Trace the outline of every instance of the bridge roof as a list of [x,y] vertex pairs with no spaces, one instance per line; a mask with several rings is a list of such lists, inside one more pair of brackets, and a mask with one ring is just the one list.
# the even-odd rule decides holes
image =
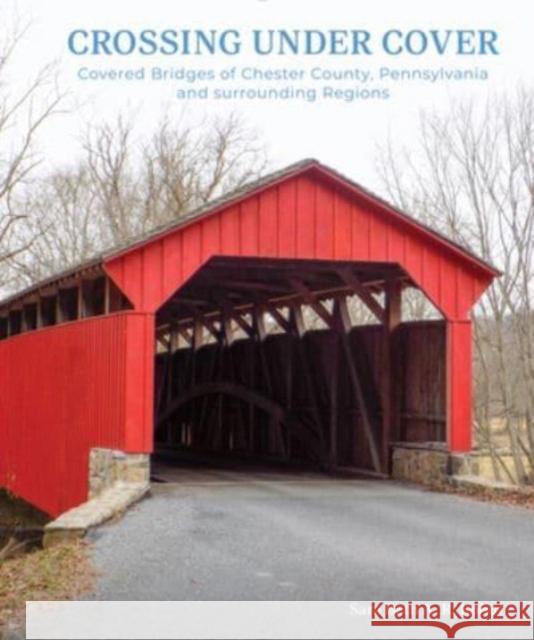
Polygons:
[[174,233],[255,196],[268,189],[292,179],[304,176],[323,182],[332,188],[360,201],[369,204],[379,211],[381,215],[424,240],[436,245],[455,261],[490,278],[500,275],[500,271],[468,249],[455,242],[443,234],[421,222],[345,176],[315,159],[305,159],[273,172],[208,202],[175,220],[160,226],[126,243],[102,252],[89,259],[50,276],[14,294],[0,302],[0,311],[22,303],[23,299],[51,286],[58,284],[75,276],[87,274],[100,269],[107,263],[136,250],[159,240],[168,234]]

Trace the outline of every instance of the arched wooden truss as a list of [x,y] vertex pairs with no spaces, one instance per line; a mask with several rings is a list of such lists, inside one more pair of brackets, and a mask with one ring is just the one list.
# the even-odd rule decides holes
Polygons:
[[[206,313],[201,295],[203,274],[184,292],[174,298],[171,309],[162,311],[157,336],[161,348],[158,360],[156,406],[156,443],[173,441],[173,429],[182,429],[178,442],[189,447],[212,450],[233,449],[261,452],[280,459],[301,458],[333,467],[338,465],[339,438],[336,432],[340,410],[339,376],[344,376],[345,399],[362,426],[365,465],[380,473],[385,470],[385,461],[383,420],[387,408],[383,398],[391,395],[388,389],[379,389],[370,375],[365,332],[353,333],[348,305],[350,297],[357,296],[379,323],[365,330],[383,340],[385,321],[396,327],[399,321],[402,274],[397,273],[388,286],[387,305],[383,306],[372,294],[372,289],[363,286],[353,271],[341,268],[337,274],[339,286],[320,291],[312,290],[304,280],[291,277],[288,281],[293,293],[273,299],[272,283],[268,298],[260,299],[262,282],[237,282],[236,277],[227,279],[227,286],[233,289],[249,285],[255,289],[256,299],[248,305],[232,305],[228,296],[221,300],[220,308]],[[308,331],[305,319],[307,308],[321,321],[330,346],[321,349],[322,355],[313,357],[306,343]],[[386,348],[380,357],[381,367],[388,366],[390,352]],[[250,429],[268,432],[259,445],[258,436],[249,433]],[[294,435],[300,440],[296,454],[291,441]],[[294,384],[298,386],[298,404],[292,397]],[[231,424],[230,434],[220,418],[224,413],[226,425]],[[271,344],[286,342],[281,351]],[[265,415],[261,418],[253,408],[262,410]],[[242,408],[235,408],[235,400],[239,400]],[[247,348],[239,347],[239,343],[249,344]],[[250,407],[245,416],[243,406]],[[281,426],[289,427],[290,435]],[[194,289],[198,299],[191,297]],[[178,319],[173,316],[179,308]],[[214,417],[218,411],[219,423]]]
[[[200,384],[190,389],[173,400],[158,416],[155,430],[173,429],[173,419],[180,418],[180,410],[187,409],[194,400],[199,400],[205,405],[211,397],[215,396],[215,409],[222,414],[220,406],[223,396],[238,401],[249,408],[258,409],[266,414],[268,421],[271,439],[276,442],[276,448],[279,452],[282,459],[287,458],[289,447],[289,442],[292,437],[296,437],[306,449],[310,460],[320,464],[324,463],[320,441],[320,434],[315,430],[304,424],[289,410],[267,396],[237,383],[221,381]],[[221,448],[221,441],[223,425],[207,421],[208,425],[199,439],[206,450],[216,450]],[[189,420],[191,415],[188,411],[182,419]],[[198,424],[201,429],[204,425],[204,421],[201,417]]]

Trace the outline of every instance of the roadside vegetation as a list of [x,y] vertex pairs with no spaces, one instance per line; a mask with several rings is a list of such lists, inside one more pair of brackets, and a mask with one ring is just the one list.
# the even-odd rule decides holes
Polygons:
[[89,560],[86,543],[82,541],[75,541],[45,549],[38,548],[26,553],[22,547],[13,547],[4,546],[4,559],[0,550],[0,636],[10,630],[17,629],[23,626],[26,600],[66,600],[80,597],[92,588],[94,573]]
[[437,487],[432,487],[431,490],[453,494],[473,499],[484,502],[489,502],[506,506],[521,507],[534,510],[534,489],[530,488],[523,488],[510,486],[510,488],[502,489],[485,488],[480,485],[471,487],[463,486],[444,485]]
[[[393,137],[378,151],[378,170],[386,196],[399,207],[440,231],[502,270],[502,274],[484,295],[474,311],[475,361],[474,425],[477,445],[490,451],[496,480],[534,484],[534,122],[534,87],[521,87],[514,93],[488,95],[485,101],[452,101],[442,110],[424,110],[420,112],[417,136],[406,146],[398,145]],[[505,463],[504,456],[512,454],[513,469]]]
[[45,549],[41,546],[43,526],[50,520],[47,516],[22,500],[17,499],[6,491],[0,489],[0,639],[7,631],[20,628],[24,621],[25,601],[30,600],[63,600],[78,597],[90,589],[94,575],[89,559],[87,542],[75,541]]

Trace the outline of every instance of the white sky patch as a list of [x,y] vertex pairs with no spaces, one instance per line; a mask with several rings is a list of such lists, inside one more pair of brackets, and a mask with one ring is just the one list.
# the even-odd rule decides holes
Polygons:
[[[47,158],[52,163],[64,163],[75,153],[82,124],[88,120],[111,118],[120,109],[135,108],[140,131],[147,130],[165,106],[180,116],[185,104],[175,98],[172,84],[98,81],[80,81],[76,73],[81,66],[103,69],[123,69],[150,66],[196,69],[220,68],[232,65],[246,66],[308,68],[316,66],[332,68],[377,70],[381,65],[404,69],[427,68],[486,68],[491,74],[488,82],[410,82],[392,87],[394,95],[388,100],[308,102],[302,101],[261,101],[227,102],[211,100],[195,101],[188,105],[187,113],[194,117],[238,111],[265,135],[274,167],[306,157],[316,157],[372,188],[377,187],[374,167],[375,145],[383,141],[388,131],[395,140],[408,142],[416,133],[416,118],[418,109],[443,106],[451,97],[481,99],[490,91],[513,90],[518,84],[531,85],[534,79],[534,40],[531,35],[534,13],[533,5],[515,0],[504,3],[470,2],[455,0],[444,3],[433,3],[416,0],[358,2],[335,0],[319,3],[289,2],[285,0],[196,0],[192,3],[172,0],[131,1],[93,0],[84,4],[60,0],[16,0],[14,4],[20,14],[33,17],[35,21],[16,58],[16,76],[20,82],[29,77],[44,62],[57,57],[60,61],[59,81],[61,89],[70,93],[78,105],[70,114],[60,115],[49,122],[41,137]],[[74,29],[129,29],[136,32],[146,29],[167,29],[237,29],[246,32],[251,29],[365,29],[379,35],[388,29],[493,29],[499,32],[500,56],[440,56],[430,53],[420,56],[386,56],[377,45],[374,56],[284,56],[258,57],[247,48],[238,56],[145,56],[137,55],[105,57],[75,56],[67,51],[67,35]]]

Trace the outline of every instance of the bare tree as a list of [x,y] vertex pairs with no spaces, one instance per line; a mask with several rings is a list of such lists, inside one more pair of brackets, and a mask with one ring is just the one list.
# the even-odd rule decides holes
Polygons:
[[191,210],[261,174],[266,164],[264,148],[257,134],[235,115],[222,119],[205,120],[195,125],[184,125],[180,119],[174,121],[167,114],[148,135],[137,135],[134,116],[119,115],[112,121],[89,126],[83,136],[80,155],[73,165],[44,175],[25,190],[23,204],[37,237],[23,251],[10,259],[17,274],[17,285],[29,284],[55,271],[80,262],[113,246],[120,245],[163,224],[176,220]]
[[239,116],[231,115],[227,118],[215,118],[193,126],[181,126],[180,122],[174,123],[167,113],[162,119],[150,139],[143,147],[142,151],[145,189],[145,193],[150,196],[146,201],[148,205],[147,217],[161,222],[180,216],[186,211],[203,204],[227,191],[238,187],[261,174],[265,166],[265,155],[263,146],[256,133],[248,128]]
[[30,181],[40,160],[36,150],[36,142],[37,134],[44,124],[57,110],[62,97],[58,91],[55,82],[54,64],[45,65],[20,88],[10,81],[10,74],[14,58],[30,27],[30,23],[15,17],[0,33],[0,274],[0,289],[8,284],[10,277],[9,265],[13,259],[30,246],[36,235],[26,224],[28,215],[18,198],[21,188]]
[[35,234],[30,245],[22,252],[12,257],[11,263],[16,276],[16,283],[20,286],[42,279],[52,273],[60,271],[70,265],[84,261],[97,254],[110,243],[110,234],[102,225],[99,206],[93,183],[86,166],[80,164],[67,169],[58,170],[32,183],[25,191],[22,202]]
[[95,196],[114,243],[122,243],[161,224],[174,220],[226,191],[237,187],[261,173],[265,162],[263,147],[254,131],[250,130],[240,118],[234,115],[224,119],[216,118],[205,120],[195,125],[184,124],[180,118],[175,121],[167,113],[147,136],[137,136],[133,117],[120,114],[113,122],[100,124],[89,128],[83,142],[85,154],[84,161],[93,184]]
[[138,213],[138,198],[142,197],[139,191],[134,163],[133,120],[120,114],[114,122],[105,122],[88,127],[83,142],[84,154],[81,159],[81,163],[86,169],[90,182],[88,186],[96,201],[101,222],[108,228],[114,243],[118,244],[142,231]]
[[[476,382],[475,425],[478,441],[492,452],[497,477],[516,477],[521,481],[532,475],[534,460],[534,313],[532,306],[534,263],[534,93],[521,88],[514,96],[490,96],[484,104],[452,102],[445,113],[425,111],[420,114],[418,139],[410,149],[400,148],[389,141],[378,153],[378,171],[389,197],[399,205],[501,268],[505,272],[487,292],[475,310]],[[506,467],[497,451],[504,441],[513,453],[514,467],[512,471]]]

